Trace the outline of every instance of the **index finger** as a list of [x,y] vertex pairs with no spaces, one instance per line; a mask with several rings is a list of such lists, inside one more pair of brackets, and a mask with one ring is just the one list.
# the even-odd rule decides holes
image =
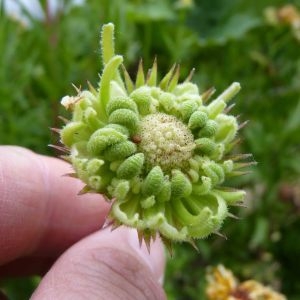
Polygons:
[[0,265],[10,262],[18,258],[32,255],[45,256],[53,256],[57,255],[84,236],[100,228],[103,224],[109,209],[109,206],[100,195],[77,195],[83,185],[79,180],[61,176],[72,171],[70,166],[61,160],[36,154],[23,148],[7,146],[1,146],[0,151]]

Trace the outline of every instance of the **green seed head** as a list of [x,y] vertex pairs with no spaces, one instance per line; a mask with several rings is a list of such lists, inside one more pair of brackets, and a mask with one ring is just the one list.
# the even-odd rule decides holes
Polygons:
[[218,232],[224,220],[229,214],[228,207],[243,200],[245,192],[222,187],[227,177],[241,174],[240,168],[247,165],[238,161],[248,156],[238,155],[230,157],[229,153],[235,144],[238,127],[237,118],[226,114],[227,102],[236,95],[240,88],[239,83],[234,83],[220,95],[208,104],[203,105],[213,93],[212,89],[201,94],[197,86],[190,82],[190,75],[184,83],[179,83],[179,68],[175,66],[157,83],[157,60],[145,76],[142,64],[139,65],[136,80],[132,81],[125,68],[119,70],[124,58],[114,53],[114,24],[106,24],[102,30],[102,50],[104,67],[98,89],[90,86],[89,91],[78,91],[78,95],[74,97],[65,96],[61,103],[72,112],[72,119],[60,130],[61,142],[71,151],[67,158],[72,164],[77,175],[87,185],[82,192],[92,191],[104,194],[106,199],[113,202],[110,217],[116,226],[123,224],[137,229],[140,237],[149,245],[152,239],[158,232],[167,246],[173,241],[186,241],[190,242],[194,239],[203,238],[214,232]]
[[138,133],[141,140],[137,149],[145,155],[146,168],[149,169],[159,165],[164,172],[169,173],[174,169],[179,169],[186,168],[188,164],[188,160],[192,157],[195,146],[193,135],[187,126],[181,121],[174,116],[163,113],[157,113],[153,114],[149,114],[141,119]]

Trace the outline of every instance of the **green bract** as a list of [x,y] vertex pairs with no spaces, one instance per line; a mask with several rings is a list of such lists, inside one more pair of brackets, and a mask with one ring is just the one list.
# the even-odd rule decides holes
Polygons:
[[114,24],[106,24],[102,30],[102,51],[104,68],[102,72],[98,90],[90,86],[89,91],[78,91],[78,95],[74,97],[67,96],[62,99],[62,104],[72,111],[72,119],[61,130],[61,142],[70,150],[68,158],[71,162],[77,175],[86,185],[83,192],[97,192],[105,195],[107,200],[113,202],[109,216],[116,226],[123,224],[137,229],[141,239],[145,238],[147,245],[158,232],[166,244],[175,241],[192,241],[218,232],[225,218],[229,215],[228,206],[236,204],[242,200],[245,195],[244,191],[226,188],[222,186],[227,177],[242,173],[239,169],[246,165],[238,161],[248,155],[235,155],[230,158],[228,153],[236,143],[236,136],[239,126],[236,118],[226,114],[228,101],[241,89],[239,83],[234,83],[215,99],[208,104],[204,104],[213,93],[212,89],[200,95],[197,85],[190,82],[191,75],[182,83],[178,83],[179,75],[179,68],[175,66],[158,83],[156,60],[145,77],[141,63],[134,83],[124,67],[120,70],[124,57],[114,54]]

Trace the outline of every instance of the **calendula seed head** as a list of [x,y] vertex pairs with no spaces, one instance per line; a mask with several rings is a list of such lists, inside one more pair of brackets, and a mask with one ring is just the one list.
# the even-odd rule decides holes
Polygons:
[[138,150],[145,154],[145,158],[146,168],[150,169],[155,166],[159,166],[167,173],[174,169],[180,169],[186,166],[190,158],[192,157],[195,146],[193,135],[186,125],[174,116],[163,113],[156,113],[154,114],[149,114],[141,119],[139,129],[139,135],[141,140],[138,146]]
[[87,186],[80,193],[91,191],[101,193],[112,202],[110,217],[117,226],[123,224],[137,229],[140,237],[148,244],[158,232],[167,246],[173,241],[187,241],[193,244],[192,239],[203,238],[219,230],[225,218],[229,215],[228,206],[243,200],[245,192],[222,187],[227,177],[237,174],[242,164],[236,160],[224,158],[234,145],[239,126],[235,117],[227,115],[225,109],[229,100],[236,95],[240,88],[239,83],[234,83],[213,101],[204,105],[213,93],[212,89],[201,94],[196,84],[190,82],[191,76],[183,83],[179,83],[179,66],[175,66],[157,83],[157,64],[156,59],[145,77],[141,61],[138,70],[136,81],[132,80],[122,63],[123,57],[114,53],[114,24],[105,24],[102,29],[102,38],[101,42],[104,66],[98,89],[89,86],[89,91],[77,90],[78,95],[74,97],[65,96],[62,100],[62,104],[67,109],[72,111],[72,118],[60,132],[61,141],[70,151],[69,158],[77,175]]

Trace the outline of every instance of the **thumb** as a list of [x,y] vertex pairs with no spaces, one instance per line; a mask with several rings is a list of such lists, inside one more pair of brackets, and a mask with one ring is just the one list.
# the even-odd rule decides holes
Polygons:
[[164,264],[164,254],[162,245],[159,240],[152,244],[150,254],[147,251],[144,246],[140,248],[136,231],[128,228],[118,228],[112,232],[107,228],[91,235],[80,241],[65,252],[56,262],[42,280],[36,291],[32,296],[31,300],[48,299],[91,299],[108,299],[112,300],[117,299],[128,299],[132,300],[137,299],[141,300],[146,299],[167,299],[160,284],[163,278]]

